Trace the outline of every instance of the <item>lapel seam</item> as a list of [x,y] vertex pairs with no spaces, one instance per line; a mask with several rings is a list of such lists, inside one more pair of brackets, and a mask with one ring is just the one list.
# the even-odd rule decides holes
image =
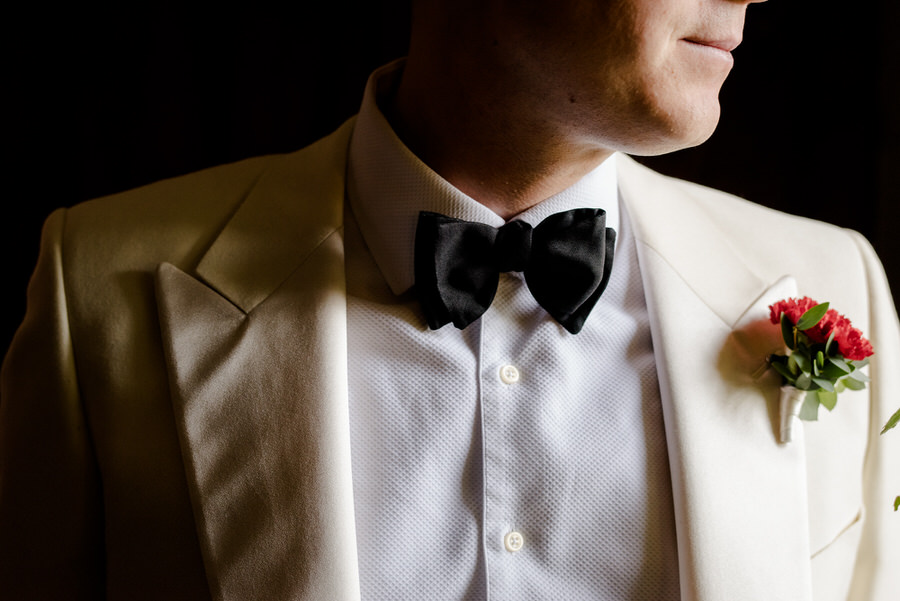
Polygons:
[[[216,286],[214,283],[195,271],[193,275],[185,274],[215,293],[242,314],[249,317],[258,307],[266,302],[270,297],[278,292],[286,282],[314,256],[321,247],[335,235],[339,235],[343,232],[344,226],[342,224],[333,228],[318,241],[303,258],[299,260],[291,271],[258,301],[251,306],[244,308]],[[166,264],[161,262],[160,266]]]
[[[667,260],[665,256],[652,245],[645,240],[636,238],[637,242],[644,246],[647,251],[651,252],[663,262],[679,279],[707,308],[712,313],[730,330],[733,330],[734,325],[727,322],[714,308],[709,305],[704,297],[700,294],[697,291],[671,262]],[[648,269],[644,265],[642,271]],[[640,253],[638,254],[640,268]]]
[[[305,256],[297,262],[293,269],[262,298],[251,307],[245,311],[248,315],[262,305],[272,296],[276,294],[293,277],[295,273],[306,265],[309,261],[319,250],[323,246],[336,235],[343,235],[344,225],[340,224],[335,226],[316,243]],[[344,261],[344,280],[346,280],[346,265]]]
[[252,187],[199,259],[193,271],[196,277],[248,314],[275,291],[337,231],[343,227],[343,204],[346,182],[346,151],[354,120],[350,119],[334,133],[298,151],[271,157],[271,161],[261,170]]

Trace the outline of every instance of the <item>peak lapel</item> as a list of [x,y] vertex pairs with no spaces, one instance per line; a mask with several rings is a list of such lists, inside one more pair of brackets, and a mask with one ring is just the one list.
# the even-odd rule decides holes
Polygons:
[[[647,170],[627,158],[619,162],[621,196],[634,226],[658,365],[673,483],[683,598],[687,601],[756,601],[760,599],[800,601],[810,598],[809,546],[804,443],[802,437],[793,444],[779,445],[776,438],[779,381],[765,366],[765,356],[781,347],[779,330],[765,326],[769,303],[797,292],[793,278],[761,277],[749,269],[727,237],[683,186]],[[690,224],[690,233],[673,229],[674,224]]]
[[346,358],[346,306],[341,221],[342,217],[344,152],[349,131],[347,126],[325,142],[290,157],[262,178],[198,266],[205,284],[169,264],[160,265],[157,275],[157,295],[173,403],[200,540],[212,593],[216,599],[358,599],[358,591],[348,421]]
[[302,150],[285,156],[264,173],[199,263],[197,273],[206,282],[239,307],[248,312],[275,290],[311,252],[342,224],[347,147],[354,122],[352,118],[333,134]]

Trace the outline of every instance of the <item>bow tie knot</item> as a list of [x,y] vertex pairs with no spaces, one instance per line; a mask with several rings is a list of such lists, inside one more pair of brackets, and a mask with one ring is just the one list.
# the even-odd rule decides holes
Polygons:
[[572,334],[578,332],[606,286],[611,270],[615,238],[615,231],[605,227],[605,212],[599,209],[576,209],[552,215],[534,227],[522,221],[511,221],[499,228],[451,218],[432,212],[420,212],[415,241],[415,268],[416,290],[430,328],[437,329],[451,322],[460,330],[482,315],[490,305],[496,293],[500,272],[523,272],[526,284],[537,302]]
[[533,228],[528,224],[522,221],[511,221],[498,229],[493,246],[494,265],[498,272],[520,272],[525,270],[531,253]]

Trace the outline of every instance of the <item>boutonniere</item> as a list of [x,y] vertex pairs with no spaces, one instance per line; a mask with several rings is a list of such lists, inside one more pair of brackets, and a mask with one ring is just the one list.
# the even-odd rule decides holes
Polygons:
[[846,389],[863,390],[869,378],[861,371],[874,351],[872,345],[848,319],[829,307],[829,303],[819,303],[807,297],[798,299],[788,298],[770,306],[770,318],[773,324],[780,325],[787,354],[771,354],[768,359],[772,367],[782,376],[781,413],[781,442],[790,442],[792,438],[792,424],[794,415],[802,420],[813,421],[817,419],[819,407],[823,406],[830,411],[836,406],[838,393]]

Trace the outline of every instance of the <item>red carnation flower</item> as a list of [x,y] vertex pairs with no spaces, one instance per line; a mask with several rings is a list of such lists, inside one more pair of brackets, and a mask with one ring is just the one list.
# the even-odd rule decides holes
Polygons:
[[[852,326],[851,321],[833,309],[829,309],[818,323],[803,332],[814,343],[825,343],[834,331],[834,340],[844,358],[851,360],[861,360],[873,354],[873,348],[871,344],[862,334],[860,330]],[[796,325],[802,315],[811,308],[819,304],[807,296],[800,299],[785,299],[770,306],[770,320],[777,325],[783,312],[791,322]]]
[[785,313],[792,323],[796,324],[805,312],[819,303],[808,297],[804,297],[800,299],[789,298],[778,302],[770,306],[770,319],[773,324],[779,324],[781,314]]
[[841,352],[844,357],[851,360],[861,360],[873,354],[874,350],[872,345],[862,334],[860,330],[851,326],[848,319],[846,330],[837,332],[835,336],[835,340],[838,344]]

